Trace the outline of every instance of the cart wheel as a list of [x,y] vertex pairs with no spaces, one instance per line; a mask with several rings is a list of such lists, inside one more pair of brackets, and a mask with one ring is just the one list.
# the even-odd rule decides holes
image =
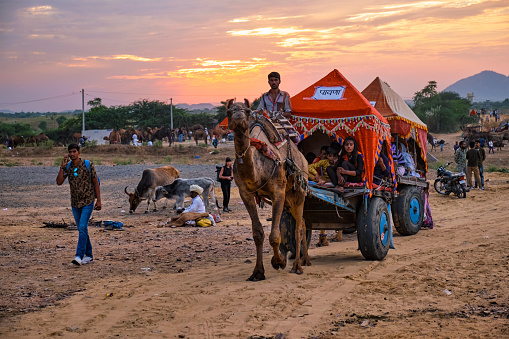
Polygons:
[[[295,257],[296,246],[295,235],[296,222],[291,213],[284,207],[280,222],[280,232],[281,236],[280,251],[285,255],[289,252],[291,252],[290,259],[294,259]],[[306,239],[308,250],[311,241],[312,229],[306,229]],[[303,254],[301,246],[301,255]]]
[[401,189],[399,197],[396,198],[392,206],[392,213],[395,227],[399,234],[404,235],[413,235],[418,233],[422,226],[424,219],[424,205],[421,191],[417,187],[407,186]]
[[357,231],[359,247],[364,258],[371,260],[381,260],[385,258],[388,252],[390,244],[389,238],[390,236],[390,218],[386,203],[381,197],[373,197],[368,203],[368,207],[367,212],[364,212],[364,206],[361,206],[357,216]]

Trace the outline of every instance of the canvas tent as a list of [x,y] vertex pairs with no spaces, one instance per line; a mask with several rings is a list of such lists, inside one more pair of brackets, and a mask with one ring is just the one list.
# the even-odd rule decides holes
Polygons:
[[392,133],[398,134],[401,138],[406,139],[410,137],[416,141],[421,150],[421,157],[426,165],[427,171],[427,126],[417,116],[398,94],[386,83],[377,77],[362,91],[362,95],[375,107],[377,111],[387,119],[390,125]]
[[[372,188],[373,171],[381,150],[384,140],[390,146],[390,127],[388,122],[337,69],[335,69],[326,76],[291,98],[291,103],[293,110],[290,120],[293,125],[301,135],[301,140],[311,136],[315,132],[320,131],[341,140],[350,135],[355,138],[359,146],[359,151],[363,154],[365,166],[365,183],[368,188]],[[392,164],[392,156],[389,152],[390,160]]]

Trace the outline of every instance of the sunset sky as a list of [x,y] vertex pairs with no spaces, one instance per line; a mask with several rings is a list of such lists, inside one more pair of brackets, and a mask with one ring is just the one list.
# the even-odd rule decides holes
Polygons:
[[2,0],[0,6],[0,109],[16,111],[58,111],[81,108],[81,88],[85,90],[85,102],[99,96],[105,105],[125,105],[142,98],[179,103],[218,103],[232,97],[252,100],[268,89],[267,74],[275,70],[282,74],[281,88],[294,95],[336,68],[361,91],[378,75],[406,100],[433,80],[437,81],[440,90],[465,77],[487,70],[509,75],[509,0],[379,1],[374,0],[342,1],[259,1],[193,0],[183,1],[143,0],[84,0],[80,1],[60,0]]

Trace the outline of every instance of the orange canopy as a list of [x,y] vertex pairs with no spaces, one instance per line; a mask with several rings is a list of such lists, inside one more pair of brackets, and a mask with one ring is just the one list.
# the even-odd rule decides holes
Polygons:
[[[358,143],[359,151],[363,154],[365,166],[365,183],[368,188],[372,187],[373,172],[384,140],[390,146],[390,127],[388,122],[337,69],[335,69],[323,78],[290,99],[293,110],[290,120],[304,139],[319,130],[332,136],[343,139],[348,136],[353,136]],[[389,159],[392,165],[392,155],[389,148]]]
[[228,129],[228,119],[227,117],[218,125],[223,128]]
[[470,116],[476,116],[477,114],[477,113],[473,108],[471,112],[470,111]]
[[421,157],[426,164],[427,170],[427,126],[417,116],[397,93],[386,83],[378,77],[362,91],[362,94],[376,109],[380,113],[387,119],[390,125],[392,133],[396,133],[404,139],[411,137],[417,142],[421,150]]

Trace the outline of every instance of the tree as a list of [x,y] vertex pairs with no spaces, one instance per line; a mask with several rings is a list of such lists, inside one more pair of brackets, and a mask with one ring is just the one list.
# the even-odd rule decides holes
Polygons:
[[438,94],[436,90],[437,85],[436,81],[429,81],[427,86],[422,90],[418,92],[416,92],[413,99],[416,106],[421,103],[421,101],[434,96]]
[[38,126],[40,129],[44,131],[47,130],[47,121],[41,121]]
[[453,132],[458,130],[461,125],[471,122],[471,118],[469,117],[470,103],[467,99],[461,98],[459,94],[454,92],[436,92],[436,81],[430,81],[426,87],[422,91],[415,93],[413,110],[421,120],[426,123],[430,132]]
[[102,99],[100,98],[94,98],[94,99],[87,102],[87,106],[88,105],[92,107],[95,107],[102,106]]
[[56,121],[58,125],[59,128],[67,119],[65,116],[58,116],[60,117],[56,118]]

